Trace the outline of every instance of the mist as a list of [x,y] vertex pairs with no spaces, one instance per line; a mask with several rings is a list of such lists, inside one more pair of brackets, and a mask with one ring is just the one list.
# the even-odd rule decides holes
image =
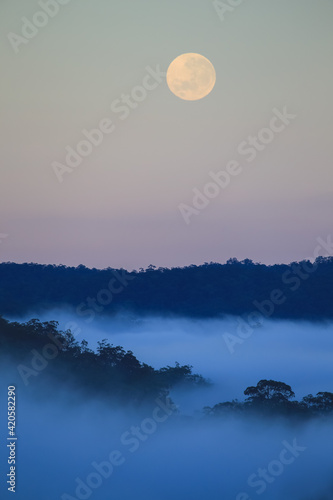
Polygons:
[[[190,391],[175,390],[172,395],[183,411],[190,412],[227,400],[244,399],[243,392],[249,385],[255,385],[260,379],[272,379],[290,384],[299,399],[310,393],[315,394],[320,391],[333,392],[332,354],[333,350],[333,323],[328,322],[282,321],[268,320],[254,328],[245,329],[245,319],[231,317],[221,320],[195,320],[186,318],[136,317],[129,315],[120,315],[113,318],[98,318],[89,324],[73,313],[57,310],[53,310],[38,316],[42,321],[57,320],[62,330],[71,327],[77,341],[87,340],[92,349],[96,348],[97,342],[105,338],[114,345],[121,345],[127,350],[131,350],[140,361],[147,363],[157,369],[167,365],[172,365],[177,361],[181,364],[191,364],[195,373],[199,373],[212,382],[212,387]],[[229,333],[241,342],[233,345],[233,352],[230,352],[230,344],[225,336]],[[240,332],[249,331],[247,339],[240,337]],[[24,321],[35,317],[31,313]]]
[[[223,320],[197,320],[170,318],[119,316],[112,319],[99,318],[89,325],[69,312],[53,310],[39,318],[44,321],[58,319],[61,329],[70,323],[77,325],[76,340],[88,340],[90,348],[95,348],[98,341],[105,338],[132,351],[139,360],[158,368],[178,362],[193,365],[193,371],[211,380],[212,386],[188,390],[181,387],[170,392],[171,400],[155,401],[155,407],[144,407],[137,410],[115,406],[112,402],[73,393],[70,387],[58,386],[45,369],[40,375],[45,383],[37,394],[32,385],[27,388],[21,383],[15,366],[0,367],[1,387],[14,383],[18,386],[18,457],[17,499],[69,500],[78,499],[165,500],[169,499],[252,500],[258,497],[273,500],[331,500],[333,496],[333,421],[319,417],[297,423],[281,419],[227,416],[222,418],[203,417],[203,407],[234,399],[244,400],[243,390],[263,378],[281,381],[291,385],[298,400],[307,394],[333,390],[332,363],[333,335],[332,324],[282,321],[267,321],[240,343],[235,344],[233,354],[228,347],[225,334],[239,335],[239,319],[230,317]],[[2,478],[7,467],[2,446],[1,451],[1,466]],[[0,424],[5,427],[5,415],[1,415]],[[2,395],[1,407],[6,407],[3,390]],[[50,395],[50,383],[57,391]],[[266,476],[260,476],[264,468]]]

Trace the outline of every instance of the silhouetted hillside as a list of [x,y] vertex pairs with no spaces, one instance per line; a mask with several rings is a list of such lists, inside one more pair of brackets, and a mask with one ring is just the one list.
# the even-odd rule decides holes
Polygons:
[[239,315],[260,311],[265,317],[284,318],[320,319],[333,318],[333,290],[331,285],[333,281],[333,258],[318,257],[314,265],[307,261],[297,263],[267,266],[247,260],[240,262],[232,258],[225,265],[214,263],[173,269],[148,267],[149,269],[130,272],[108,268],[103,270],[89,269],[84,266],[72,267],[48,265],[4,263],[0,264],[0,315],[22,315],[31,311],[36,312],[65,305],[74,308],[77,314],[90,322],[96,314],[111,315],[124,310],[139,314],[169,314],[196,317],[215,317],[228,314]]
[[143,402],[150,401],[159,396],[168,394],[169,389],[179,384],[185,386],[204,386],[210,384],[202,376],[192,373],[192,367],[188,365],[167,366],[157,370],[145,363],[141,363],[134,355],[132,351],[126,351],[120,346],[115,346],[104,340],[100,341],[96,352],[90,349],[86,340],[78,343],[70,330],[64,331],[59,330],[57,321],[44,322],[34,319],[24,323],[10,322],[0,317],[0,364],[9,362],[14,366],[20,381],[26,386],[44,384],[46,379],[41,374],[46,375],[48,381],[51,376],[56,383],[49,384],[49,393],[65,387],[74,386],[78,389],[94,396],[99,394],[114,402],[139,404]]

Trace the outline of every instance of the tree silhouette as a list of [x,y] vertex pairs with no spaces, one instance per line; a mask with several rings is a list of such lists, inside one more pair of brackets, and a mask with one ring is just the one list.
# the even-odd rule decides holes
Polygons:
[[264,379],[259,381],[255,387],[253,386],[247,388],[244,392],[244,394],[249,397],[245,400],[252,403],[267,401],[272,401],[278,403],[282,403],[288,401],[295,396],[295,395],[290,386],[284,383],[271,380],[266,380]]
[[260,380],[256,386],[248,387],[243,393],[249,397],[244,402],[240,402],[236,399],[231,402],[224,402],[217,404],[213,407],[205,407],[203,410],[205,415],[211,417],[222,417],[228,414],[238,414],[244,415],[253,414],[257,416],[258,413],[267,417],[281,416],[289,418],[293,417],[299,419],[323,416],[330,418],[333,413],[333,393],[327,392],[318,392],[315,397],[311,394],[303,398],[300,402],[296,401],[289,401],[295,396],[290,386],[282,382],[270,380]]
[[328,412],[333,411],[333,393],[327,392],[318,392],[316,396],[314,396],[311,394],[303,398],[302,402],[309,408],[317,412]]

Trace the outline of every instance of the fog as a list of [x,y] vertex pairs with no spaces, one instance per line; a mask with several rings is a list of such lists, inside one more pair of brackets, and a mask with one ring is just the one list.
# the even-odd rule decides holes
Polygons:
[[[189,412],[224,401],[237,398],[242,401],[245,388],[256,383],[262,379],[271,379],[281,381],[291,385],[298,400],[310,393],[315,394],[320,391],[333,392],[333,375],[332,364],[333,342],[333,323],[320,323],[277,321],[267,321],[255,328],[248,328],[248,338],[241,338],[239,334],[245,331],[244,322],[232,317],[222,320],[197,320],[173,318],[140,318],[124,315],[108,319],[100,318],[88,323],[77,316],[67,312],[53,310],[39,317],[44,321],[55,319],[59,322],[61,328],[65,329],[72,325],[77,341],[88,340],[90,348],[96,348],[97,341],[105,338],[115,345],[121,345],[127,350],[131,350],[138,359],[158,369],[163,366],[172,365],[176,362],[193,365],[193,371],[211,380],[214,384],[211,388],[197,391],[195,395],[182,393],[180,400],[175,392],[173,396],[184,411]],[[226,333],[233,335],[242,342],[233,346],[235,352],[231,353],[226,341]],[[23,320],[31,319],[35,315],[31,314]]]
[[[237,335],[238,319],[194,321],[189,319],[120,317],[113,319],[97,319],[89,325],[69,313],[51,311],[39,319],[46,320],[57,319],[63,329],[70,322],[75,322],[81,329],[76,340],[87,339],[92,349],[103,338],[132,351],[139,360],[158,368],[178,362],[193,365],[193,371],[211,379],[212,387],[187,392],[183,389],[174,390],[171,396],[178,410],[169,402],[157,401],[155,409],[144,408],[138,411],[114,407],[105,401],[78,399],[64,388],[51,398],[47,369],[39,375],[45,378],[45,391],[37,394],[20,383],[14,367],[0,368],[1,388],[15,382],[18,388],[18,421],[17,500],[71,500],[75,499],[118,500],[184,500],[252,500],[258,498],[273,500],[333,500],[333,421],[318,419],[297,424],[284,421],[234,417],[219,419],[202,418],[201,410],[205,406],[236,398],[243,399],[243,390],[250,385],[254,385],[262,378],[279,380],[291,385],[298,399],[309,393],[333,390],[332,363],[333,339],[331,324],[278,321],[267,321],[258,327],[231,352],[225,341],[225,332]],[[5,477],[7,467],[4,435],[1,447],[1,478]],[[10,494],[1,485],[1,498],[10,498]],[[1,428],[7,427],[3,411],[0,417]],[[1,395],[1,408],[5,408],[5,388]],[[266,469],[266,476],[260,478],[260,469]],[[141,434],[132,434],[138,426]]]

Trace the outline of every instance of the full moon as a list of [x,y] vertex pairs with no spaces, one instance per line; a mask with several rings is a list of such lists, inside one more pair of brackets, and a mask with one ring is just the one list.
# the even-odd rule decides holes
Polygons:
[[213,64],[206,58],[200,54],[192,53],[187,53],[179,56],[172,61],[167,71],[167,84],[172,93],[184,100],[193,101],[201,99],[207,96],[213,90],[216,80],[216,73]]

